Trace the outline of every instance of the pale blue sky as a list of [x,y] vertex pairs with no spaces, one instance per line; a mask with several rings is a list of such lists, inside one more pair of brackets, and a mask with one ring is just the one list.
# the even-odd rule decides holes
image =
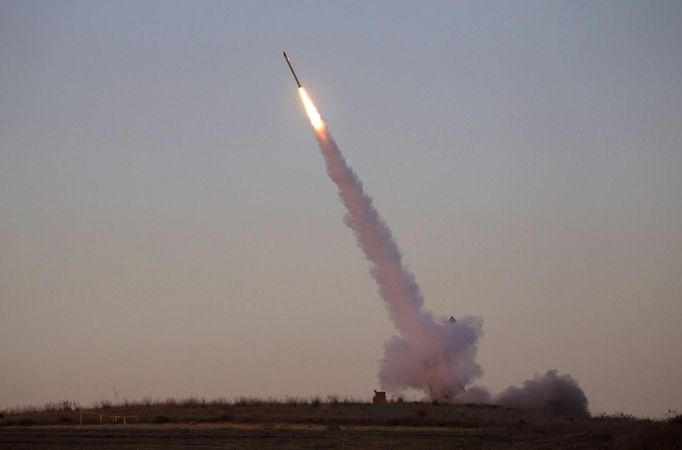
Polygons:
[[480,382],[497,390],[553,367],[575,376],[587,393],[592,410],[659,416],[670,408],[681,408],[682,272],[682,5],[677,1],[531,2],[127,2],[1,1],[0,10],[0,407],[70,398],[87,402],[113,396],[113,387],[125,397],[340,394],[368,397],[376,386],[376,364],[392,328],[343,216],[280,51],[286,50],[335,137],[394,232],[434,314],[480,314],[485,321],[479,359],[486,373]]

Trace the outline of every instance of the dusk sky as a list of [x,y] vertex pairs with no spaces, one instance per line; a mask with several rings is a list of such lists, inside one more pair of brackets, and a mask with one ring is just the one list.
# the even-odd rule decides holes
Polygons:
[[337,142],[391,229],[423,292],[427,308],[439,317],[477,315],[485,321],[477,359],[485,373],[478,382],[496,392],[553,368],[573,376],[588,396],[591,411],[659,417],[682,403],[682,1],[263,2],[179,1],[0,1],[0,408],[70,399],[85,403],[128,398],[348,395],[367,400],[378,386],[377,369],[385,343],[395,332],[344,216],[281,52],[285,49]]

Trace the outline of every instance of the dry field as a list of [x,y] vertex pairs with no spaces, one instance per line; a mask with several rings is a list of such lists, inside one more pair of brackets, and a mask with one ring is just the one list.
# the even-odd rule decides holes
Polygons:
[[[292,399],[283,401],[239,400],[233,402],[190,399],[179,401],[128,403],[113,406],[105,402],[85,410],[84,424],[80,425],[80,409],[67,401],[59,405],[3,411],[0,420],[0,449],[71,449],[76,448],[123,449],[215,449],[360,448],[375,449],[398,448],[412,449],[493,448],[638,449],[642,448],[671,449],[682,448],[682,417],[665,421],[651,421],[622,416],[600,417],[570,416],[539,411],[514,410],[488,406],[417,403],[391,403],[378,405],[330,398],[326,401]],[[113,423],[113,416],[131,416],[124,425],[120,417]]]

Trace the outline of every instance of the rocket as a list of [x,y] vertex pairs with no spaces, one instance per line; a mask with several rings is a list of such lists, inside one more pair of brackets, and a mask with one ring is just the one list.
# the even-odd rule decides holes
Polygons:
[[284,57],[288,65],[295,80],[297,84],[298,88],[301,88],[302,86],[299,80],[296,75],[290,60],[289,59],[285,52],[283,52]]

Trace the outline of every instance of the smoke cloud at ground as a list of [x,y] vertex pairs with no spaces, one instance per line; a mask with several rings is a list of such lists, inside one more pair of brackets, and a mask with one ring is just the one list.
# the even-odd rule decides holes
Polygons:
[[486,388],[482,386],[472,386],[453,399],[454,403],[471,404],[497,404],[505,407],[527,409],[538,409],[557,414],[572,414],[577,415],[588,414],[588,399],[574,378],[567,374],[559,374],[554,368],[542,375],[536,374],[534,378],[524,381],[521,387],[511,386],[505,389],[501,393],[494,395]]
[[511,386],[500,393],[494,401],[506,407],[522,408],[543,409],[553,413],[584,414],[588,413],[588,399],[574,378],[567,374],[560,374],[555,370],[548,370],[544,375],[537,375],[532,379],[526,380],[521,387]]

